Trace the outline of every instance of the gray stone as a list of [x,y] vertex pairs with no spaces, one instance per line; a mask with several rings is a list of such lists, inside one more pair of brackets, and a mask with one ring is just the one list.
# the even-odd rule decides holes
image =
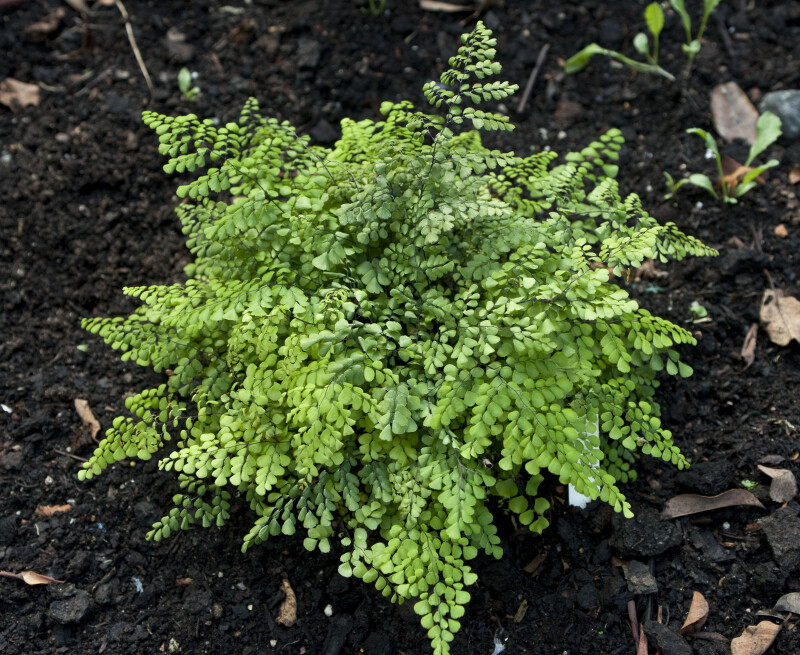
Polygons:
[[195,616],[206,617],[210,615],[213,602],[213,595],[209,590],[202,587],[196,583],[192,583],[186,589],[183,599],[184,610],[190,614]]
[[784,572],[791,573],[800,563],[800,519],[795,511],[788,507],[784,507],[777,510],[772,514],[757,521],[765,534],[777,563]]
[[713,460],[695,462],[690,469],[680,474],[677,478],[677,482],[691,490],[704,495],[717,495],[732,487],[735,481],[735,468],[732,463],[724,459],[713,459]]
[[695,655],[731,655],[731,650],[727,641],[724,641],[712,639],[702,639],[696,638],[692,640],[692,645]]
[[619,515],[615,515],[612,524],[612,535],[610,543],[623,557],[650,557],[662,554],[670,548],[679,545],[682,541],[682,536],[678,527],[674,524],[661,518],[655,510],[647,509],[639,512],[631,519],[626,519]]
[[635,594],[645,594],[656,593],[658,590],[657,582],[647,565],[637,560],[630,560],[628,567],[627,581],[629,591]]
[[339,135],[338,131],[325,119],[321,119],[311,130],[310,133],[311,137],[317,142],[326,145],[332,144],[338,139]]
[[661,651],[662,655],[692,655],[692,649],[683,637],[678,634],[667,626],[656,621],[651,621],[644,622],[644,631],[648,638],[648,643],[652,645],[653,649],[657,651]]
[[391,639],[387,635],[378,631],[370,633],[365,642],[365,648],[367,655],[393,655],[395,652]]
[[0,546],[8,546],[12,544],[17,535],[17,520],[14,515],[10,515],[1,519],[0,520]]
[[307,38],[299,38],[296,59],[297,66],[301,69],[315,69],[319,62],[321,54],[321,46],[317,41]]
[[78,590],[73,597],[63,600],[58,600],[51,603],[48,609],[48,616],[56,622],[63,625],[75,623],[78,623],[84,619],[90,607],[90,598],[89,593],[83,590]]
[[332,620],[323,648],[323,655],[339,655],[343,647],[347,637],[352,629],[353,621],[349,615],[337,615]]
[[134,514],[137,520],[147,524],[152,523],[159,519],[161,514],[160,510],[152,503],[147,501],[140,501],[133,505]]
[[783,136],[791,141],[800,138],[800,90],[781,90],[767,93],[763,98],[760,104],[760,108],[761,112],[770,111],[775,114],[781,119]]

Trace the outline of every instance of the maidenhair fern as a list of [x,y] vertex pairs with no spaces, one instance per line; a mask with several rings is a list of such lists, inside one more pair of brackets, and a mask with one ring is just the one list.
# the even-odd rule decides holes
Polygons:
[[221,127],[192,115],[174,118],[146,111],[143,119],[158,135],[167,173],[204,172],[179,190],[179,213],[193,258],[185,284],[125,289],[143,303],[129,318],[95,318],[83,323],[130,360],[167,373],[167,383],[126,400],[134,418],[118,418],[80,475],[87,480],[126,456],[148,459],[174,437],[178,443],[160,459],[160,468],[176,473],[183,491],[174,497],[176,507],[148,535],[156,541],[195,524],[225,524],[233,494],[246,500],[256,517],[243,548],[302,528],[307,548],[341,552],[341,575],[361,577],[398,602],[412,598],[436,653],[446,654],[477,577],[467,563],[481,551],[498,558],[503,554],[490,508],[503,507],[536,533],[547,527],[548,499],[537,492],[547,473],[630,516],[618,484],[634,477],[630,466],[640,451],[684,467],[685,461],[660,423],[656,373],[690,374],[674,347],[695,341],[687,331],[645,311],[608,274],[640,265],[644,259],[714,254],[671,224],[660,225],[642,209],[638,196],[621,197],[615,178],[622,137],[615,129],[555,167],[550,151],[523,157],[484,148],[477,131],[511,130],[507,117],[476,107],[512,95],[515,85],[484,81],[500,70],[490,32],[480,24],[463,41],[439,83],[426,83],[424,93],[439,115],[416,112],[409,102],[384,103],[382,122],[343,120],[341,140],[331,149],[314,146],[288,124],[260,117],[256,101],[247,101],[239,121]]

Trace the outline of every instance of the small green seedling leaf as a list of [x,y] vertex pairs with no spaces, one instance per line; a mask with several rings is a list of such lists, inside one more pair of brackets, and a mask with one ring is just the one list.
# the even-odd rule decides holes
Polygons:
[[657,39],[662,31],[664,26],[664,15],[661,7],[658,3],[654,2],[646,7],[645,12],[645,18],[648,28],[653,36]]
[[757,122],[757,134],[755,142],[751,146],[745,165],[749,166],[755,158],[780,137],[782,133],[781,127],[782,123],[780,118],[772,112],[767,111],[760,116]]

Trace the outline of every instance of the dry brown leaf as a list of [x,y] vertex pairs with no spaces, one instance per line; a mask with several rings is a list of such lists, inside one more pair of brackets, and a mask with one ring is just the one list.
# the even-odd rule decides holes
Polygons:
[[732,142],[736,138],[742,139],[751,145],[755,142],[757,134],[757,123],[759,115],[757,110],[742,89],[734,81],[715,86],[711,94],[711,108],[713,120],[717,133],[728,142]]
[[800,164],[796,164],[791,170],[788,175],[789,182],[794,185],[800,183]]
[[45,16],[40,20],[26,26],[24,32],[31,40],[38,41],[43,41],[56,32],[59,28],[62,20],[66,15],[66,11],[63,7],[59,7]]
[[731,655],[763,655],[772,644],[781,628],[781,625],[773,623],[769,621],[763,621],[754,626],[748,626],[739,637],[735,638],[731,641]]
[[60,505],[38,505],[34,511],[34,514],[38,516],[51,517],[55,515],[55,514],[68,512],[72,510],[72,506],[68,504],[64,504]]
[[765,508],[752,493],[743,489],[732,489],[715,496],[705,496],[694,494],[682,494],[674,497],[667,502],[663,514],[667,518],[675,518],[718,509],[736,506],[751,506]]
[[524,618],[528,608],[528,601],[523,598],[515,614],[513,619],[515,623],[520,623]]
[[632,281],[637,282],[645,279],[654,280],[668,277],[670,274],[665,271],[657,269],[654,260],[650,259],[646,259],[638,268],[634,269],[632,277]]
[[96,440],[96,436],[102,427],[92,413],[87,400],[76,398],[74,401],[75,408],[83,422],[85,427],[89,429],[92,440]]
[[755,359],[755,352],[757,341],[758,325],[757,323],[753,323],[747,333],[741,350],[741,356],[746,364],[745,369],[752,365]]
[[182,577],[184,578],[180,578],[176,579],[176,583],[175,583],[177,587],[185,587],[189,585],[193,582],[193,578],[189,577]]
[[648,655],[649,648],[648,641],[646,635],[641,628],[639,631],[639,639],[637,644],[637,648],[636,655]]
[[25,83],[12,78],[7,78],[0,83],[0,103],[15,111],[19,108],[29,106],[38,106],[41,99],[41,91],[37,85]]
[[800,615],[800,593],[794,592],[782,596],[776,603],[774,607],[775,610],[785,612],[789,612]]
[[[753,168],[748,166],[741,165],[735,160],[726,155],[722,157],[723,175],[723,183],[733,192],[736,187]],[[758,184],[764,184],[766,180],[763,174],[756,177],[755,180]]]
[[783,291],[779,289],[765,289],[760,310],[760,319],[765,325],[771,341],[779,346],[787,346],[793,339],[800,342],[800,301],[791,296],[784,295]]
[[774,234],[780,238],[788,238],[788,231],[786,227],[782,222],[774,228]]
[[794,498],[797,493],[797,483],[794,474],[790,471],[786,469],[779,469],[758,465],[758,469],[771,478],[772,480],[769,493],[772,500],[778,503],[785,503]]
[[278,616],[275,622],[285,626],[290,627],[295,624],[297,618],[296,614],[297,610],[297,605],[296,596],[287,579],[285,577],[282,582],[281,589],[284,593],[285,597],[280,607]]
[[36,585],[55,583],[63,583],[64,581],[55,579],[51,577],[42,575],[32,571],[23,571],[19,573],[14,573],[6,571],[0,571],[0,576],[3,576],[20,580],[31,586]]
[[419,4],[420,8],[426,11],[446,12],[450,13],[466,11],[472,11],[475,7],[467,5],[459,5],[447,2],[443,2],[436,0],[419,0]]
[[786,461],[786,458],[780,455],[766,455],[757,460],[757,463],[767,465],[776,465]]
[[523,570],[531,575],[533,575],[537,573],[542,565],[545,561],[548,553],[545,549],[536,555],[523,569]]
[[708,618],[709,612],[709,607],[708,603],[704,597],[700,592],[694,591],[692,600],[687,617],[683,625],[679,631],[679,635],[688,635],[693,634],[702,628]]

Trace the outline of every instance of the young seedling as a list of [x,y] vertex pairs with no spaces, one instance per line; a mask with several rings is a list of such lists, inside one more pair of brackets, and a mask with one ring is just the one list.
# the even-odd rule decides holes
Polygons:
[[368,0],[368,4],[361,9],[362,13],[369,16],[373,18],[377,18],[381,16],[385,10],[386,4],[386,0]]
[[[655,2],[646,7],[644,15],[647,27],[653,38],[652,50],[647,33],[639,32],[633,40],[634,49],[644,57],[645,61],[634,60],[618,52],[604,48],[595,43],[590,44],[568,59],[565,65],[565,72],[569,74],[578,72],[586,66],[594,55],[598,54],[608,56],[639,72],[661,75],[671,81],[675,81],[675,76],[659,65],[659,38],[664,26],[664,13],[659,4]],[[679,16],[686,33],[686,42],[680,47],[687,57],[687,66],[684,72],[684,78],[688,78],[695,58],[701,48],[701,39],[706,27],[709,16],[722,0],[704,0],[704,13],[697,35],[692,36],[691,18],[686,10],[683,0],[669,0],[670,4]]]
[[718,175],[717,186],[721,192],[718,193],[713,182],[707,175],[696,173],[676,182],[668,172],[664,172],[668,189],[665,199],[671,198],[681,186],[688,183],[706,190],[717,200],[721,195],[724,202],[734,203],[756,185],[759,176],[768,169],[778,165],[778,161],[773,159],[759,166],[751,167],[753,160],[781,136],[781,119],[771,112],[764,112],[757,121],[757,136],[749,151],[747,161],[737,170],[742,174],[725,175],[721,155],[714,137],[706,131],[699,128],[690,128],[687,133],[696,134],[704,140],[707,150],[714,156]]
[[199,87],[193,84],[195,77],[193,73],[188,68],[184,67],[179,71],[177,79],[179,89],[186,100],[192,101],[198,96],[200,95],[201,91]]
[[641,72],[660,75],[671,81],[675,80],[674,76],[658,65],[659,38],[664,26],[664,16],[660,4],[653,2],[645,10],[645,19],[648,29],[653,37],[653,47],[651,51],[647,34],[643,32],[638,33],[633,41],[634,49],[645,57],[645,62],[632,59],[618,52],[604,48],[596,43],[590,44],[568,59],[565,65],[565,73],[570,74],[575,73],[583,69],[595,55],[603,55],[616,59],[630,68]]
[[709,17],[716,7],[720,4],[721,0],[703,0],[704,11],[700,26],[696,35],[692,36],[691,18],[686,10],[683,0],[669,0],[671,5],[680,18],[686,34],[686,41],[681,47],[682,51],[687,55],[687,64],[684,74],[684,78],[688,78],[691,72],[694,59],[701,49],[701,40]]

